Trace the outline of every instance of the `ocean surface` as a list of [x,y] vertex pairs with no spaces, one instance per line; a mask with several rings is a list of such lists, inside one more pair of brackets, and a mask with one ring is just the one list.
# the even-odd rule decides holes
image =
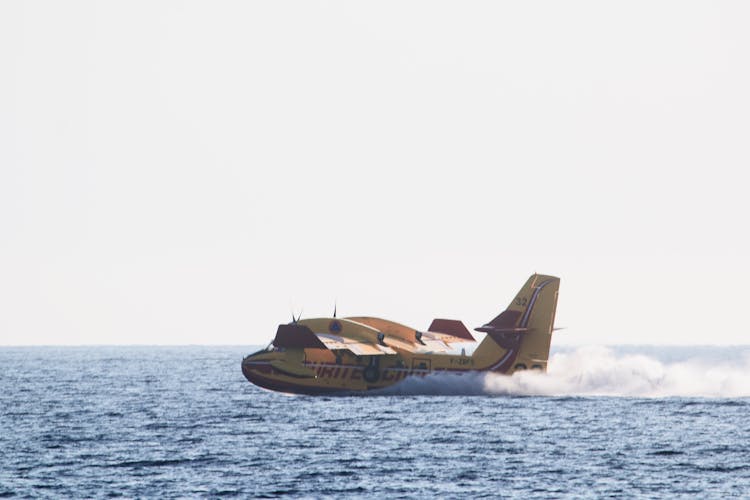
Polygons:
[[750,498],[750,347],[712,348],[614,347],[555,349],[548,374],[507,377],[442,375],[406,381],[402,386],[377,395],[346,397],[291,396],[264,391],[246,381],[239,370],[242,357],[254,347],[0,347],[0,497],[67,498],[132,497],[434,497],[580,498],[623,497]]

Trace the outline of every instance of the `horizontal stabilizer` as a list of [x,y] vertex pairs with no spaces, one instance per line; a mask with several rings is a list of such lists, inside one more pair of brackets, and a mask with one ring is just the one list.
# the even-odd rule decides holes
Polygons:
[[492,326],[488,326],[486,325],[481,327],[475,328],[476,331],[488,333],[496,333],[500,334],[511,333],[524,333],[528,331],[528,328],[499,328]]
[[470,341],[475,341],[475,339],[464,324],[460,320],[438,319],[434,319],[431,324],[428,330],[431,332],[435,332],[447,334],[458,338]]

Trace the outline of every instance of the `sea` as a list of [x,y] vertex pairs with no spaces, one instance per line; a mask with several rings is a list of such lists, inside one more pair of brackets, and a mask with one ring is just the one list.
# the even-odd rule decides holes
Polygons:
[[239,368],[243,357],[257,349],[251,346],[114,347],[0,347],[0,497],[23,498],[278,498],[750,498],[750,347],[563,346],[554,349],[547,374],[491,375],[436,375],[408,380],[389,390],[373,394],[332,397],[293,396],[266,391],[246,382]]

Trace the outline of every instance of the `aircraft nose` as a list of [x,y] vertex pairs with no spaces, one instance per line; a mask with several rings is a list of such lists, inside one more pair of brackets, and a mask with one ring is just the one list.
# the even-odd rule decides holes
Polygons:
[[243,375],[248,379],[257,373],[267,373],[271,371],[271,364],[268,360],[258,359],[258,353],[254,353],[243,358],[241,365]]
[[254,370],[252,369],[252,365],[248,364],[244,359],[241,367],[243,375],[247,380],[253,382],[254,380]]
[[241,366],[242,372],[245,377],[246,378],[250,378],[249,377],[251,370],[251,364],[253,355],[251,354],[252,355],[245,356],[242,361]]

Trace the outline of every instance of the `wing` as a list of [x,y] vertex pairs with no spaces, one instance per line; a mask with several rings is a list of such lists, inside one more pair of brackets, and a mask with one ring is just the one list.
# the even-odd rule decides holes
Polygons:
[[[455,350],[448,344],[469,341],[451,333],[459,331],[458,323],[463,326],[462,322],[450,320],[435,320],[446,322],[438,325],[444,330],[448,330],[447,334],[439,331],[430,331],[422,332],[398,323],[379,318],[369,317],[352,317],[347,319],[370,327],[385,334],[384,343],[394,348],[413,353],[445,353]],[[447,328],[446,324],[453,327],[453,331]],[[472,336],[467,332],[458,334]]]
[[346,337],[337,335],[320,333],[315,334],[319,341],[323,343],[328,350],[347,350],[356,355],[361,356],[365,355],[370,356],[375,355],[396,354],[396,351],[389,347],[384,345],[369,343]]
[[418,331],[390,321],[376,318],[359,317],[336,320],[341,328],[337,331],[330,329],[331,319],[312,319],[290,324],[280,325],[273,343],[276,347],[293,348],[315,348],[333,350],[346,350],[358,356],[396,355],[396,349],[413,353],[445,353],[453,351],[452,343],[467,342],[466,334],[459,329],[464,325],[457,321],[445,320],[437,323],[437,327],[447,332],[435,331]]
[[279,325],[273,344],[277,347],[295,349],[313,348],[335,350],[347,350],[358,356],[365,356],[395,354],[397,352],[388,346],[328,333],[314,333],[308,326],[294,323]]

